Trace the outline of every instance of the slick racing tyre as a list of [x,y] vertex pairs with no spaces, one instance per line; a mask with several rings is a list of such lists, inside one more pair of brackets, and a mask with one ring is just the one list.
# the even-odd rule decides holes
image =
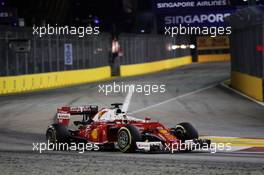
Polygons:
[[131,125],[128,125],[128,126],[120,128],[118,132],[118,136],[117,141],[118,146],[121,152],[126,153],[131,152],[135,152],[137,148],[136,143],[137,142],[141,141],[142,139],[141,135],[138,129],[135,127]]
[[182,141],[189,140],[198,139],[198,132],[190,123],[184,122],[186,123],[181,123],[177,124],[175,128],[172,129],[175,136]]
[[49,127],[46,132],[46,140],[50,142],[51,143],[56,144],[57,142],[56,132],[54,128],[50,127]]
[[50,142],[48,143],[52,143],[48,146],[51,148],[51,147],[55,149],[56,151],[56,147],[55,145],[59,143],[67,143],[69,140],[70,136],[70,132],[69,132],[67,127],[60,125],[56,124],[52,124],[54,125],[49,126],[46,132],[46,140]]

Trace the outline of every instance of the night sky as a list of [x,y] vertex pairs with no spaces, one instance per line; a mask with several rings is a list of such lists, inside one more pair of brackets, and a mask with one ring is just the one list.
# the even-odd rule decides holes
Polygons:
[[[18,18],[24,18],[26,26],[39,25],[45,24],[58,25],[71,25],[80,26],[95,25],[99,25],[102,31],[111,31],[116,30],[124,32],[134,32],[138,30],[136,26],[139,24],[141,28],[147,28],[151,25],[149,21],[153,19],[151,16],[155,15],[152,11],[152,0],[22,0],[0,0],[1,3],[4,2],[4,6],[1,7],[13,7],[17,10],[18,14]],[[230,3],[235,6],[246,5],[249,3],[242,0],[229,0]],[[264,0],[260,0],[257,2],[264,2]],[[149,25],[147,27],[143,24]]]
[[92,23],[99,23],[105,30],[109,30],[113,24],[117,24],[122,23],[123,27],[131,28],[133,24],[136,14],[142,11],[147,11],[151,10],[151,0],[145,0],[138,3],[137,0],[115,0],[111,1],[101,0],[28,0],[24,1],[14,0],[0,0],[5,2],[5,6],[13,7],[17,8],[18,16],[24,18],[27,25],[42,24],[44,19],[48,24],[69,25],[86,25]]

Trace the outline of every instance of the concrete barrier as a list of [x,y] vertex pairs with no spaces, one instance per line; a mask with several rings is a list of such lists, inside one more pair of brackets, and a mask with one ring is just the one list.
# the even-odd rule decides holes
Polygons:
[[225,61],[230,61],[231,57],[230,54],[208,54],[204,55],[198,55],[198,62],[210,62]]
[[72,85],[85,83],[92,82],[109,78],[111,77],[110,67],[109,66],[105,66],[105,67],[94,68],[90,69],[78,70],[68,71],[56,72],[36,74],[23,75],[19,76],[14,76],[0,77],[0,94],[5,94],[25,92],[30,91],[60,87]]
[[[22,75],[14,76],[0,77],[0,94],[7,94],[24,92],[61,87],[79,84],[93,82],[103,80],[111,77],[111,71],[109,66],[105,66],[103,67],[88,69],[68,71],[55,72],[35,74]],[[120,65],[120,76],[124,77],[129,76],[139,75],[151,73],[160,71],[167,70],[192,63],[192,56],[185,56],[183,57],[173,58],[164,60],[144,63],[127,65]],[[212,55],[207,55],[201,58],[200,62],[211,61],[225,61],[229,60],[230,55],[226,54],[227,55],[220,55],[216,56]],[[259,95],[256,96],[259,97]]]
[[258,77],[253,76],[238,72],[234,71],[232,71],[231,74],[231,87],[238,90],[251,97],[259,101],[263,101],[263,79]]
[[190,56],[184,56],[186,57],[181,57],[172,59],[168,59],[160,61],[150,62],[137,64],[125,65],[121,65],[120,68],[120,75],[123,76],[129,76],[138,75],[156,72],[164,70],[166,70],[178,67],[184,65],[192,63],[192,57]]

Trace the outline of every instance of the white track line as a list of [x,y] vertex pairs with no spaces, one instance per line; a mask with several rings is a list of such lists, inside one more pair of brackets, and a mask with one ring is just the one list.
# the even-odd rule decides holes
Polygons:
[[133,92],[132,88],[130,85],[129,90],[127,94],[123,104],[122,111],[127,112],[128,109],[132,98]]
[[222,86],[230,90],[243,97],[248,99],[249,100],[254,102],[262,106],[264,106],[264,103],[256,100],[253,98],[246,95],[239,91],[234,89],[227,85],[223,82],[222,81],[221,86]]
[[191,95],[196,94],[194,93],[198,93],[205,90],[215,87],[217,85],[211,85],[209,86],[208,86],[204,88],[199,89],[185,94],[179,96],[166,100],[159,103],[157,103],[153,105],[148,106],[132,112],[129,114],[132,114],[147,110],[148,109],[161,105],[166,103],[171,102],[178,99]]

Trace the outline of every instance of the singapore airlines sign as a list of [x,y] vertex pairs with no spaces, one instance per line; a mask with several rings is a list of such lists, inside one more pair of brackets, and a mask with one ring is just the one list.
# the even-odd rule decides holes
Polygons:
[[180,16],[182,15],[176,16],[165,16],[164,19],[166,25],[179,24],[191,24],[212,23],[223,23],[225,17],[230,16],[230,13],[218,13],[216,14],[212,13],[210,14],[206,14],[192,15],[188,15]]
[[159,28],[163,28],[165,26],[176,26],[180,24],[182,25],[199,26],[226,26],[225,18],[229,16],[235,12],[236,8],[230,5],[228,0],[152,0],[154,1],[153,5],[153,9],[156,14],[157,23]]
[[213,7],[222,6],[226,6],[228,5],[227,0],[219,0],[203,1],[199,1],[195,0],[197,1],[180,1],[174,2],[176,1],[166,2],[158,2],[156,3],[156,7],[157,9],[161,9],[182,8],[192,8],[197,7],[195,8],[204,7]]

